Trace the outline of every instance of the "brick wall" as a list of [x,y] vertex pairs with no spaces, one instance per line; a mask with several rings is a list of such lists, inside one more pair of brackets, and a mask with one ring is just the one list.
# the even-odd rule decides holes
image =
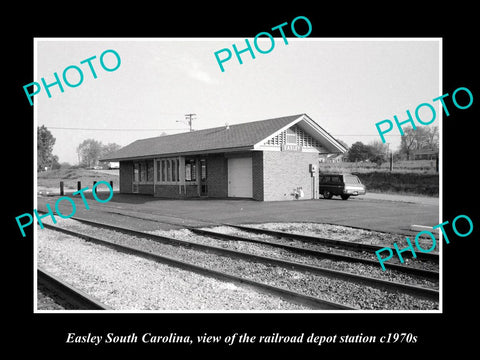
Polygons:
[[259,151],[253,151],[252,154],[252,170],[253,192],[253,199],[261,201],[265,200],[264,199],[264,181],[263,176],[264,176],[263,153],[265,152]]
[[155,192],[154,196],[158,197],[173,198],[180,198],[181,196],[179,193],[179,189],[178,185],[162,185],[156,184],[155,187]]
[[129,161],[120,161],[120,168],[119,172],[120,178],[120,183],[119,185],[120,193],[132,193],[133,171],[133,162]]
[[[160,197],[178,199],[189,198],[194,197],[198,197],[197,185],[186,185],[185,187],[181,184],[179,193],[179,185],[161,185],[157,184],[155,187],[155,192],[154,197]],[[186,190],[186,195],[184,194]]]
[[[263,168],[264,180],[263,184],[264,188],[263,197],[263,201],[294,200],[293,190],[301,186],[305,195],[303,199],[311,199],[315,197],[312,193],[313,180],[309,171],[309,164],[318,164],[318,153],[306,153],[282,151],[263,151]],[[318,171],[314,181],[318,181]]]
[[[318,198],[318,194],[313,195],[312,186],[313,182],[309,169],[309,164],[318,164],[318,154],[282,151],[252,151],[252,158],[253,199],[263,201],[294,200],[293,190],[301,186],[305,194],[304,199]],[[208,197],[224,198],[228,196],[228,160],[224,154],[208,155],[207,166],[207,175]],[[178,185],[156,185],[154,190],[153,184],[139,184],[139,194],[151,194],[158,197],[173,198],[181,198],[198,197],[197,185],[190,185],[182,186],[180,195]],[[133,161],[120,161],[120,193],[132,193],[133,171]],[[318,182],[318,170],[314,181]],[[318,183],[315,188],[317,192]]]
[[151,184],[139,184],[138,187],[138,193],[141,194],[153,195],[154,193],[154,187],[153,183]]

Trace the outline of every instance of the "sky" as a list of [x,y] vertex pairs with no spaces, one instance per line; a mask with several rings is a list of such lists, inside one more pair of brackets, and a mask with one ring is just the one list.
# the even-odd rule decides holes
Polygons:
[[[397,115],[400,121],[407,119],[406,110],[413,112],[418,105],[425,102],[432,104],[437,112],[437,118],[431,126],[438,125],[441,118],[438,102],[433,103],[432,99],[441,95],[441,40],[436,38],[408,39],[394,39],[288,38],[288,46],[279,36],[272,51],[262,55],[254,48],[255,59],[247,52],[240,54],[244,63],[240,65],[234,54],[231,59],[223,64],[225,71],[221,71],[214,54],[218,50],[229,48],[233,54],[232,43],[240,50],[246,47],[245,38],[206,38],[202,39],[168,38],[149,39],[36,38],[34,81],[40,83],[43,77],[47,84],[54,83],[54,71],[61,78],[64,93],[56,86],[50,87],[51,99],[43,89],[34,98],[35,125],[45,125],[57,140],[52,153],[58,156],[60,162],[79,163],[76,149],[82,141],[92,138],[105,144],[114,143],[124,146],[138,139],[188,131],[185,114],[194,113],[193,128],[197,130],[297,114],[305,113],[336,138],[350,145],[357,141],[368,143],[381,140],[374,124]],[[70,65],[78,66],[83,71],[84,81],[77,87],[67,87],[62,79],[62,72]],[[101,67],[99,58],[104,51],[112,49],[120,55],[121,63],[117,70],[108,72]],[[385,136],[391,149],[397,149],[400,143],[400,134],[396,129]],[[105,53],[105,67],[113,68],[117,63],[113,53]],[[72,69],[67,71],[67,79],[72,83],[79,82],[78,72]],[[80,61],[96,56],[91,62],[97,76],[94,80],[88,64]],[[268,49],[271,41],[267,39],[258,42],[260,49]]]

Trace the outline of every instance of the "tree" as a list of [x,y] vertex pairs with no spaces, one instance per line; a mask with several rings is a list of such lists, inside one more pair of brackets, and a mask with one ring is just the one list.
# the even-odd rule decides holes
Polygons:
[[361,142],[355,142],[350,148],[347,154],[347,157],[348,161],[356,162],[359,161],[364,161],[368,159],[369,159],[372,154],[371,152],[371,148],[367,145],[366,145]]
[[121,146],[115,143],[110,143],[106,145],[104,145],[102,146],[101,155],[101,157],[103,157],[120,149],[121,147]]
[[427,129],[424,140],[424,149],[425,147],[438,150],[439,148],[439,130],[437,126],[433,126],[428,128]]
[[388,153],[388,146],[382,142],[377,140],[375,140],[369,144],[370,151],[371,155],[370,154],[369,160],[375,163],[379,166],[387,160]]
[[73,166],[69,163],[67,162],[63,162],[59,164],[60,168],[63,169],[68,169],[72,167]]
[[102,143],[96,140],[92,139],[87,139],[82,142],[77,148],[77,153],[80,165],[87,167],[92,167],[97,164],[99,159],[102,152]]
[[51,169],[55,170],[56,169],[60,169],[61,167],[60,163],[59,162],[59,157],[57,155],[53,155],[51,161]]
[[439,144],[439,140],[438,127],[422,127],[424,126],[415,128],[411,127],[404,129],[404,134],[401,139],[400,150],[400,154],[408,160],[410,160],[413,150],[426,149],[438,150]]
[[53,148],[56,140],[48,129],[43,125],[41,127],[37,127],[37,170],[41,171],[47,168],[54,168],[59,166],[58,161],[58,156],[52,154]]
[[113,152],[121,148],[121,146],[115,143],[110,143],[106,145],[103,145],[102,142],[92,139],[87,139],[82,142],[77,148],[77,153],[78,157],[79,165],[83,167],[92,167],[97,165],[100,159]]

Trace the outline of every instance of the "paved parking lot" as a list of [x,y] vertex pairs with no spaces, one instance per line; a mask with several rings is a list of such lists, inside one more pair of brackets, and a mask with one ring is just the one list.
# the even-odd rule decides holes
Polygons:
[[[203,226],[207,223],[233,223],[292,222],[306,222],[329,223],[383,231],[412,234],[409,230],[411,224],[432,226],[439,223],[439,199],[377,194],[364,196],[343,201],[339,198],[312,200],[272,202],[259,202],[252,200],[209,199],[179,200],[161,199],[143,195],[115,194],[109,202],[104,204],[96,202],[92,197],[90,192],[85,195],[91,210],[86,210],[79,196],[73,197],[77,205],[76,216],[89,219],[144,229],[167,228],[169,224]],[[39,196],[37,208],[46,210],[45,204],[49,203],[53,209],[58,196]],[[66,200],[60,204],[60,211],[66,214],[71,213],[71,206]],[[161,225],[153,221],[143,221],[139,218],[147,218],[168,224]]]

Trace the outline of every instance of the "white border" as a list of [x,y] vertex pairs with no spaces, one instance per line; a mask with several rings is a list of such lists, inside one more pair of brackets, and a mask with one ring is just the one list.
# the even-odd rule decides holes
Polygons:
[[[33,199],[34,209],[37,209],[38,205],[37,200],[38,185],[37,180],[37,139],[38,113],[36,103],[37,105],[38,98],[33,100],[34,102],[33,108],[34,118],[34,134],[33,175],[33,182],[34,186],[33,193]],[[38,252],[37,241],[37,233],[38,229],[35,223],[33,223],[34,252],[33,256],[34,260],[33,279],[33,293],[34,297],[33,301],[34,305],[34,313],[39,312],[37,309],[37,256]],[[34,60],[33,69],[34,79],[38,79],[37,65],[38,61],[37,44],[37,40],[38,39],[34,38]]]
[[[38,230],[35,225],[33,230],[34,238],[34,275],[33,292],[34,314],[83,314],[87,313],[94,314],[130,314],[134,313],[143,314],[161,313],[170,314],[183,314],[187,313],[202,314],[237,314],[241,313],[254,314],[298,314],[316,314],[320,313],[327,314],[333,314],[337,313],[348,314],[443,314],[443,244],[441,231],[439,239],[439,270],[440,274],[439,283],[439,310],[433,310],[240,310],[114,310],[41,310],[37,310],[37,234]],[[34,79],[38,79],[37,64],[38,57],[37,46],[39,41],[90,41],[94,42],[109,41],[154,42],[159,41],[179,42],[188,41],[237,41],[242,38],[234,38],[230,37],[222,38],[99,38],[90,38],[79,37],[75,38],[34,38]],[[443,86],[443,38],[439,37],[425,38],[427,37],[415,38],[394,37],[389,38],[292,38],[288,37],[289,43],[300,41],[304,42],[315,41],[325,42],[336,41],[376,41],[380,42],[401,41],[439,41],[439,83],[438,96],[442,96]],[[439,219],[439,225],[443,218],[443,143],[443,110],[440,106],[439,117]],[[37,127],[38,121],[37,106],[39,99],[35,97],[34,102],[34,202],[34,208],[37,209]]]

